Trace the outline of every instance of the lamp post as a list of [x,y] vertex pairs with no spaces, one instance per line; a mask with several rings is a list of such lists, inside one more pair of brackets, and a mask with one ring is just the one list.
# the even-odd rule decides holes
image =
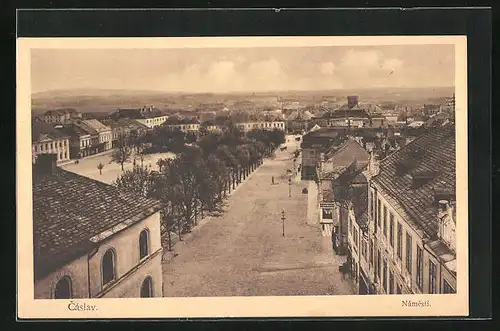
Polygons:
[[284,208],[281,213],[282,227],[282,235],[284,238],[285,234],[285,213]]

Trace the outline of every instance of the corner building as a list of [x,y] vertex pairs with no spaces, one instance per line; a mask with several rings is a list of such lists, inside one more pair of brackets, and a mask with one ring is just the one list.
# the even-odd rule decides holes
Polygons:
[[369,292],[373,294],[417,294],[456,293],[456,247],[455,240],[456,210],[455,187],[456,183],[455,168],[455,128],[451,124],[425,133],[406,146],[380,161],[371,158],[368,168],[371,175],[368,196],[369,225],[368,229],[369,247],[369,270],[362,271],[369,277]]

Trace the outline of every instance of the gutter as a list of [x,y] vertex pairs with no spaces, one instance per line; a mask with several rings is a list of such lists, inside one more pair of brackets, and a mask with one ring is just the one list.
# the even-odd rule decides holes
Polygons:
[[90,259],[98,252],[99,248],[100,247],[96,245],[93,249],[87,256],[87,268],[88,266],[87,272],[88,290],[88,298],[91,298],[92,296],[91,289],[91,285],[90,278],[91,280],[90,273]]

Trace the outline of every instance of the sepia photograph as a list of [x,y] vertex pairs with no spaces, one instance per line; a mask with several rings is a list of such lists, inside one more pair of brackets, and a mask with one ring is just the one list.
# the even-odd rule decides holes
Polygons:
[[[18,162],[24,217],[18,219],[19,289],[30,315],[51,314],[66,317],[94,317],[96,313],[128,318],[150,313],[152,317],[243,316],[367,316],[368,306],[374,315],[461,315],[466,314],[468,306],[466,37],[423,37],[171,38],[105,39],[27,39],[18,41],[18,82]],[[121,303],[139,299],[124,312],[113,306]],[[345,306],[334,313],[328,305]]]

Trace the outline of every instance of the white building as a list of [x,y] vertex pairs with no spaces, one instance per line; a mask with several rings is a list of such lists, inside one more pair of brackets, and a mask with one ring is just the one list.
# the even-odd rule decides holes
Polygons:
[[235,124],[239,129],[245,132],[247,132],[256,129],[272,130],[276,129],[280,130],[285,131],[285,122],[283,121],[274,121],[270,122],[262,121],[260,122],[240,122]]
[[55,166],[55,155],[47,154],[42,156],[34,167],[33,183],[35,284],[35,299],[111,298],[162,297],[162,253],[160,229],[159,202],[120,191],[115,187],[63,170]]

